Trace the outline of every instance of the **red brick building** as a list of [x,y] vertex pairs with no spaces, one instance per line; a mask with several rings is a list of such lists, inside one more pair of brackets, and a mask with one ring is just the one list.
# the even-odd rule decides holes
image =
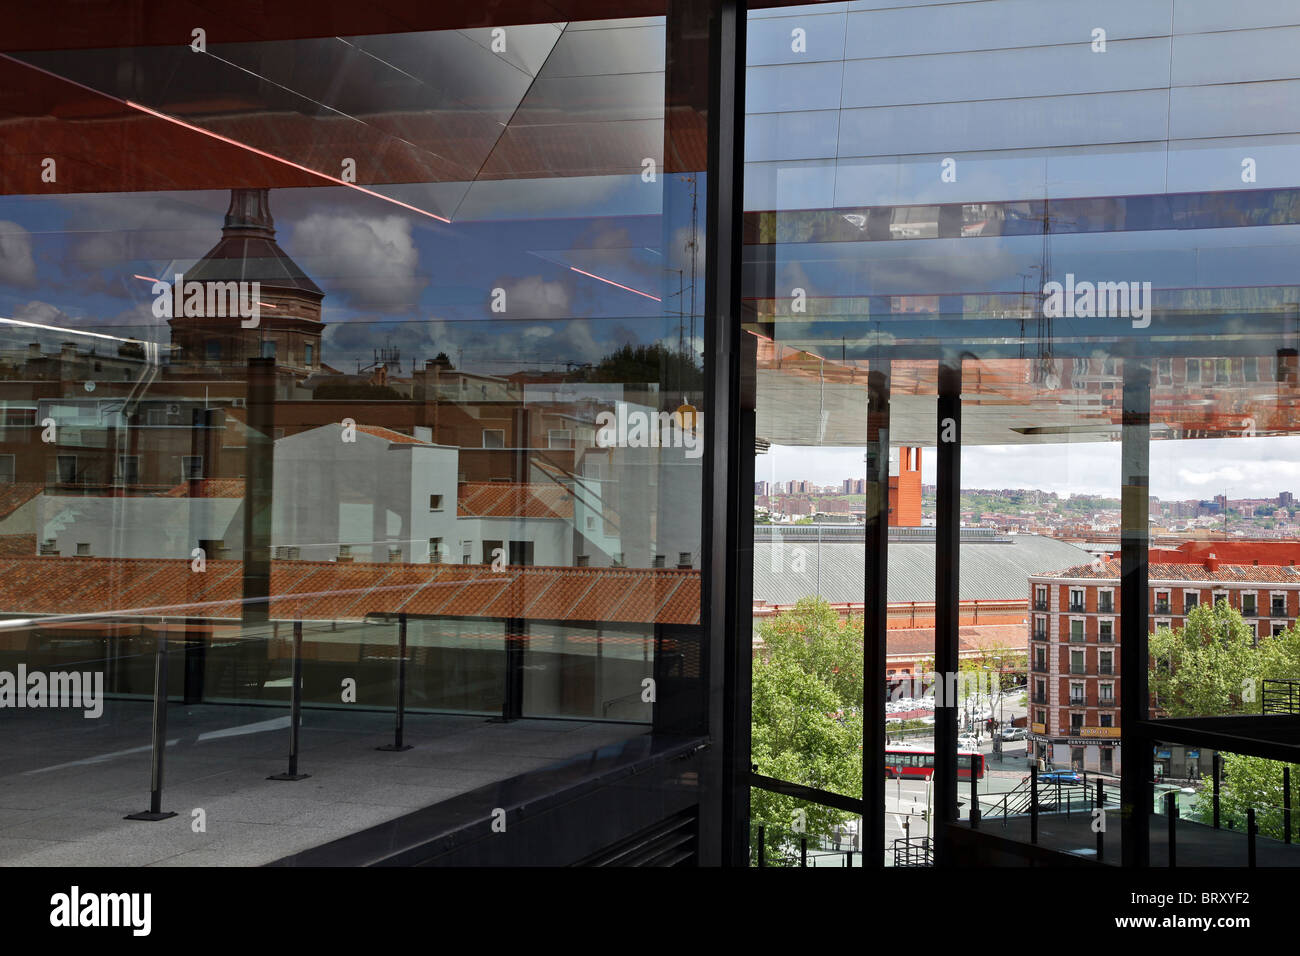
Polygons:
[[[1122,636],[1120,609],[1120,560],[1115,558],[1030,577],[1029,756],[1042,756],[1056,766],[1118,773],[1120,765],[1120,651]],[[1181,627],[1188,612],[1199,603],[1225,601],[1240,612],[1261,640],[1279,632],[1300,617],[1300,573],[1291,554],[1300,557],[1300,545],[1271,542],[1257,553],[1263,558],[1287,563],[1271,564],[1249,556],[1252,542],[1227,542],[1211,551],[1199,542],[1175,551],[1160,549],[1150,551],[1148,611],[1152,629],[1161,626]],[[1222,563],[1217,551],[1226,550],[1238,563]]]

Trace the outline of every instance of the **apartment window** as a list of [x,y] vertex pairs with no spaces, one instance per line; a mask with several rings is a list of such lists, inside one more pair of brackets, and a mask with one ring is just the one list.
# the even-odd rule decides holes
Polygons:
[[[1070,730],[1071,734],[1077,734],[1081,731],[1084,721],[1084,714],[1078,713],[1070,713]],[[1081,762],[1082,756],[1082,748],[1072,748],[1072,760],[1076,763]]]
[[1035,617],[1034,628],[1034,638],[1040,640],[1047,640],[1047,632],[1046,617]]
[[60,483],[75,483],[77,479],[77,456],[73,455],[58,455],[56,458],[57,480]]
[[548,448],[553,449],[570,449],[574,447],[573,432],[569,430],[561,429],[550,429],[548,432]]
[[429,497],[429,510],[433,512],[443,511],[443,495],[439,494],[431,494]]
[[1109,728],[1113,726],[1113,714],[1101,714],[1099,717],[1099,725],[1102,727]]
[[76,544],[76,556],[89,556],[91,553],[89,543],[80,542]]
[[1099,673],[1104,674],[1109,674],[1113,673],[1113,651],[1101,651],[1099,654]]
[[1112,683],[1100,683],[1098,686],[1098,697],[1100,706],[1112,706],[1114,702],[1113,690],[1114,686]]
[[277,351],[277,343],[273,340],[264,340],[261,344],[261,358],[275,358]]
[[1084,610],[1084,591],[1081,589],[1070,589],[1070,611],[1075,612],[1080,612]]
[[139,456],[118,456],[118,464],[117,473],[119,480],[126,484],[139,484]]
[[4,454],[0,456],[0,483],[14,483],[16,480],[16,456],[13,454]]
[[1048,601],[1047,588],[1044,586],[1035,586],[1035,610],[1048,610]]
[[1098,611],[1101,613],[1112,613],[1114,609],[1114,600],[1113,591],[1108,590],[1098,592]]
[[445,563],[444,540],[442,537],[431,537],[429,540],[429,559],[430,563]]
[[1047,714],[1045,710],[1037,710],[1035,713],[1035,722],[1041,724],[1046,724]]
[[1035,702],[1045,703],[1046,699],[1045,682],[1041,680],[1035,680],[1035,687],[1034,698]]
[[497,558],[497,552],[504,552],[504,542],[501,540],[484,540],[482,544],[482,564],[492,564]]
[[482,429],[482,447],[498,449],[505,447],[505,433],[504,429]]
[[314,352],[314,348],[313,344],[306,344],[304,347],[304,365],[309,367],[313,364]]
[[182,456],[182,473],[181,480],[198,479],[203,477],[203,456]]
[[1113,620],[1100,620],[1098,623],[1099,634],[1098,635],[1100,642],[1107,643],[1113,642],[1114,636],[1114,624]]
[[1170,613],[1170,595],[1168,590],[1157,590],[1155,593],[1155,613],[1160,614],[1166,614]]
[[400,563],[402,559],[402,550],[400,546],[390,546],[388,549],[388,559],[390,563]]
[[1215,591],[1212,595],[1212,600],[1214,605],[1217,605],[1221,602],[1230,604],[1228,591]]
[[1271,594],[1271,616],[1276,617],[1287,617],[1286,604],[1286,598],[1284,594]]
[[1085,642],[1084,623],[1082,619],[1072,619],[1070,622],[1070,642]]
[[1274,623],[1272,626],[1272,636],[1277,636],[1284,632],[1287,627],[1283,624]]
[[1085,659],[1083,650],[1070,651],[1070,672],[1073,674],[1081,674],[1085,673]]
[[1080,706],[1086,704],[1086,698],[1085,685],[1081,682],[1072,682],[1070,685],[1070,701],[1071,705]]
[[1243,616],[1253,617],[1257,615],[1256,599],[1256,594],[1252,592],[1243,592],[1241,596],[1241,612]]
[[590,562],[590,555],[577,555],[575,557],[576,567],[588,567]]
[[462,565],[469,565],[472,561],[472,541],[465,540],[461,542],[462,550]]
[[1184,594],[1184,614],[1187,614],[1199,604],[1199,591],[1186,591]]
[[678,569],[690,569],[693,563],[692,558],[692,554],[689,552],[679,552],[678,563]]
[[653,567],[658,568],[663,568],[665,565],[665,555],[655,555],[653,559]]

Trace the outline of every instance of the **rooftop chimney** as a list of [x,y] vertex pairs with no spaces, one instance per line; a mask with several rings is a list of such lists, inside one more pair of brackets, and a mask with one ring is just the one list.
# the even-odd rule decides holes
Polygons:
[[1210,572],[1216,572],[1219,568],[1219,563],[1216,553],[1212,552],[1207,555],[1205,562],[1205,569]]

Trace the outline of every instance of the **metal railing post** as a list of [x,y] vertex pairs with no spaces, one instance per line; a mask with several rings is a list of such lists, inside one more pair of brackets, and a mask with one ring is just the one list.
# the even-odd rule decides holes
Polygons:
[[1254,868],[1256,865],[1256,837],[1257,831],[1256,820],[1256,816],[1254,808],[1248,808],[1247,813],[1248,857],[1248,867]]
[[1178,811],[1176,791],[1169,791],[1166,795],[1166,808],[1168,840],[1168,867],[1176,867],[1176,824]]
[[154,822],[176,816],[176,812],[162,812],[161,806],[164,777],[164,759],[166,743],[166,715],[168,675],[168,652],[165,627],[161,627],[156,639],[152,734],[150,810],[128,815],[124,819]]
[[412,749],[410,745],[404,745],[404,714],[406,687],[407,629],[408,625],[406,612],[401,612],[399,616],[398,657],[398,683],[395,713],[395,736],[393,744],[378,746],[377,751],[396,752]]
[[1284,766],[1283,775],[1284,843],[1289,845],[1292,841],[1291,836],[1291,797],[1290,768]]
[[759,825],[758,830],[758,867],[763,869],[766,865],[765,854],[765,825]]
[[302,671],[302,655],[301,650],[303,629],[301,620],[295,620],[293,631],[293,652],[291,670],[292,674],[290,744],[288,772],[269,776],[269,780],[293,781],[309,778],[309,774],[298,773],[299,733],[301,718]]
[[1037,766],[1033,765],[1030,769],[1031,791],[1030,813],[1031,825],[1031,844],[1037,845],[1038,841],[1038,791]]
[[1221,772],[1221,754],[1216,751],[1213,756],[1213,785],[1212,789],[1213,811],[1213,829],[1220,829],[1220,794]]
[[1105,800],[1104,793],[1104,780],[1098,779],[1096,783],[1096,806],[1101,810],[1097,817],[1101,822],[1096,832],[1097,840],[1096,854],[1098,862],[1102,862],[1104,857]]

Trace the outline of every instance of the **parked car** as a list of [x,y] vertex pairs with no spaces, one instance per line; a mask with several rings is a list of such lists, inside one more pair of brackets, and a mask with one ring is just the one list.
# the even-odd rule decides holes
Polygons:
[[1082,782],[1080,775],[1076,772],[1072,770],[1053,770],[1043,772],[1038,774],[1038,780],[1040,784],[1077,784]]
[[1002,740],[1007,741],[1023,740],[1027,738],[1027,732],[1026,728],[1020,727],[1011,727],[1003,730],[1000,735]]

